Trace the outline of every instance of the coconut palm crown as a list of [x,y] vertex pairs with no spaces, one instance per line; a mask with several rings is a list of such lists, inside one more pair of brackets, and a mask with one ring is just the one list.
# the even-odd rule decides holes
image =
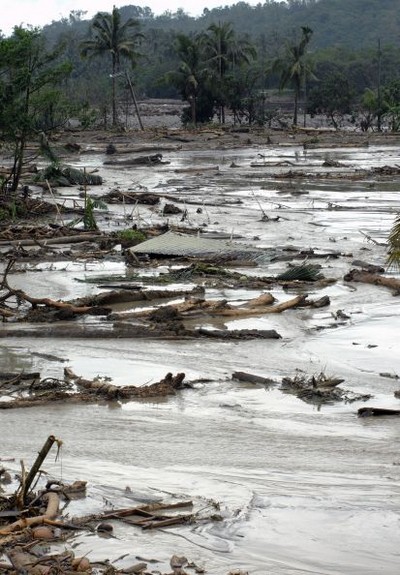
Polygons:
[[111,68],[112,88],[112,108],[113,124],[117,124],[116,99],[116,85],[115,80],[121,66],[121,62],[125,59],[134,67],[140,55],[137,49],[143,36],[138,30],[139,26],[139,22],[131,17],[122,24],[119,10],[114,6],[111,13],[101,12],[97,13],[92,22],[90,30],[91,37],[81,43],[81,57],[89,57],[102,56],[110,53],[112,66]]

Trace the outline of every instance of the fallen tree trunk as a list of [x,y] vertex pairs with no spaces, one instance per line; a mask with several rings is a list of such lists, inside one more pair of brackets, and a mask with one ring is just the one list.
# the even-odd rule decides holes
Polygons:
[[251,374],[244,372],[234,372],[232,375],[232,379],[236,380],[237,381],[255,383],[253,384],[271,385],[276,383],[274,380],[260,376]]
[[38,240],[45,245],[66,244],[74,243],[89,242],[96,242],[104,239],[106,237],[101,234],[80,234],[78,235],[72,235],[60,236],[49,238],[25,239],[5,241],[0,241],[0,246],[19,246],[17,245],[26,246],[33,246],[37,245],[37,240]]
[[154,144],[155,145],[148,144],[141,145],[126,147],[118,147],[113,155],[124,154],[133,153],[131,154],[137,153],[156,152],[177,151],[182,149],[182,145]]
[[22,300],[31,304],[33,308],[37,308],[39,305],[58,310],[63,310],[68,312],[71,314],[81,314],[108,315],[112,310],[108,308],[101,308],[94,306],[81,306],[56,300],[49,298],[37,298],[30,296],[20,289],[15,289],[9,286],[7,279],[7,276],[12,267],[14,260],[11,259],[4,273],[2,282],[0,287],[8,290],[8,293],[2,296],[1,300],[5,301],[11,297],[16,297],[18,301]]
[[364,407],[359,409],[357,413],[359,417],[382,416],[400,416],[400,410],[392,409],[380,408],[368,407]]
[[353,269],[349,273],[344,276],[344,281],[351,282],[358,282],[375,285],[381,285],[389,288],[394,290],[396,295],[400,294],[400,280],[395,278],[391,278],[376,274],[370,273],[365,271]]
[[[247,303],[240,306],[233,306],[228,304],[226,300],[219,300],[215,301],[211,300],[195,299],[189,300],[182,303],[172,304],[169,307],[173,309],[184,318],[207,314],[211,316],[234,317],[249,317],[272,313],[281,313],[288,309],[297,307],[301,305],[306,301],[307,295],[299,295],[285,302],[275,305],[268,305],[276,299],[270,294],[263,294],[257,298],[248,301]],[[154,310],[147,310],[130,314],[130,317],[149,318],[154,314]]]
[[142,166],[150,166],[162,164],[166,164],[170,163],[162,160],[162,153],[157,153],[152,155],[141,156],[134,158],[123,160],[107,160],[102,163],[105,165],[112,165],[116,166],[120,165],[125,166],[133,166],[137,165]]
[[[122,303],[140,301],[150,301],[160,299],[171,299],[179,297],[194,295],[198,293],[198,289],[188,290],[161,290],[153,289],[149,290],[145,289],[140,286],[133,286],[133,289],[123,289],[109,291],[104,293],[80,298],[69,303],[78,306],[100,306],[110,305],[118,303]],[[131,316],[128,311],[121,314],[116,313],[109,319],[116,319],[120,317],[125,319]]]

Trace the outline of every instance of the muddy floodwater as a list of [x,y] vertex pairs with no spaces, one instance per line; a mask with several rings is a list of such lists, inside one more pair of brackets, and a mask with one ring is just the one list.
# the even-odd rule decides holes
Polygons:
[[[394,144],[308,149],[294,142],[230,148],[212,140],[200,150],[185,148],[162,152],[165,165],[129,167],[103,165],[105,154],[94,149],[71,160],[76,167],[99,170],[105,183],[89,190],[93,198],[113,189],[142,190],[175,197],[187,214],[163,216],[161,207],[116,205],[95,213],[103,231],[149,226],[164,222],[201,228],[211,237],[219,234],[250,247],[281,250],[288,247],[327,255],[316,260],[325,277],[337,280],[322,288],[301,288],[313,298],[329,296],[331,305],[320,309],[300,308],[250,319],[196,320],[207,329],[276,329],[282,339],[228,340],[89,339],[10,337],[0,339],[0,365],[4,372],[39,371],[43,377],[61,378],[66,365],[85,378],[109,376],[115,385],[142,385],[160,380],[166,373],[184,372],[194,387],[159,400],[87,405],[50,405],[0,411],[0,457],[16,459],[8,465],[17,472],[20,458],[29,466],[48,434],[63,440],[62,457],[56,462],[50,457],[43,466],[52,478],[89,481],[87,501],[75,503],[78,514],[162,499],[166,495],[218,502],[222,521],[206,521],[147,532],[121,523],[115,523],[114,538],[102,541],[89,534],[78,537],[79,552],[94,561],[108,558],[118,569],[130,564],[135,556],[158,560],[151,567],[165,573],[171,554],[184,555],[213,575],[224,575],[239,568],[253,575],[377,575],[398,575],[400,563],[400,417],[356,417],[359,406],[400,408],[394,392],[400,388],[400,297],[384,286],[347,282],[343,279],[356,259],[385,267],[388,234],[400,207],[400,178],[346,177],[378,167],[400,165],[400,147]],[[34,296],[66,299],[101,292],[95,283],[84,283],[89,278],[133,273],[118,256],[112,261],[61,261],[24,264],[27,272],[10,274],[9,282]],[[315,405],[279,389],[282,378],[302,373],[312,376],[322,372],[343,379],[342,387],[356,394],[371,394],[370,400]],[[272,276],[287,270],[288,260],[264,257],[256,267],[235,269],[249,275]],[[208,299],[223,298],[236,305],[249,297],[245,290],[209,286],[206,290]],[[232,380],[232,373],[241,371],[273,379],[277,384],[264,385]],[[59,188],[56,196],[66,202],[79,201],[78,188]],[[280,303],[299,293],[276,285],[270,291]],[[145,267],[148,275],[167,271],[170,263]],[[339,162],[341,168],[321,166],[327,160]],[[394,270],[384,275],[399,278]],[[81,322],[100,322],[95,317]]]

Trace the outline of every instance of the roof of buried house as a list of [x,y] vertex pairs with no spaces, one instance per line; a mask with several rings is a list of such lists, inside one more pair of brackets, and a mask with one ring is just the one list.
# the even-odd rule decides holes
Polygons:
[[275,250],[254,248],[227,240],[222,240],[203,238],[196,235],[186,235],[170,231],[166,232],[166,233],[143,242],[130,248],[129,251],[138,254],[142,254],[172,256],[196,256],[200,257],[209,256],[229,256],[235,259],[243,258],[256,259],[267,256],[269,260],[275,254]]

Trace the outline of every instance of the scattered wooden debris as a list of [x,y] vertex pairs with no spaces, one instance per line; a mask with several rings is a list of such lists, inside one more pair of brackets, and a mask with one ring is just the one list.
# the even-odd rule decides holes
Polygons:
[[285,392],[294,394],[305,402],[319,404],[330,403],[338,401],[343,401],[347,403],[351,403],[355,401],[368,401],[373,396],[366,394],[356,394],[348,390],[338,389],[338,387],[344,380],[340,378],[331,377],[322,372],[317,375],[308,376],[302,373],[298,373],[292,378],[287,377],[283,378],[280,388]]
[[[34,494],[32,486],[42,485],[42,466],[53,445],[57,445],[59,452],[63,442],[52,435],[48,437],[28,473],[21,461],[22,473],[18,479],[19,483],[15,491],[8,495],[0,495],[0,548],[3,560],[0,564],[0,572],[5,575],[13,575],[17,573],[29,575],[70,575],[74,573],[93,573],[111,575],[109,559],[101,563],[91,561],[90,557],[76,555],[73,551],[74,544],[69,545],[68,541],[72,534],[75,538],[81,533],[88,531],[93,534],[112,537],[114,521],[147,530],[208,521],[220,521],[219,504],[212,500],[201,499],[197,502],[190,500],[158,502],[125,508],[108,510],[99,513],[81,517],[71,517],[70,512],[64,517],[60,505],[62,500],[70,502],[75,494],[85,498],[87,485],[85,481],[76,481],[69,485],[57,480],[51,480]],[[198,573],[205,572],[183,557],[173,554],[170,560],[170,565],[175,574],[184,566],[195,568]],[[156,573],[161,574],[160,570],[150,571],[146,563],[154,561],[149,559],[118,572],[133,573]],[[52,544],[52,549],[49,553],[42,544]],[[62,552],[57,552],[57,544],[61,544]],[[113,567],[112,573],[118,573]]]
[[[67,319],[75,315],[81,315],[85,314],[96,315],[108,315],[112,309],[105,308],[101,308],[97,306],[78,306],[49,298],[37,298],[30,296],[20,289],[14,289],[8,284],[7,276],[16,260],[10,259],[4,273],[0,288],[6,291],[1,297],[2,307],[0,307],[0,314],[5,318],[18,313],[20,307],[22,302],[30,303],[37,317],[37,310],[39,305],[52,310],[57,310],[57,315],[53,315],[58,319]],[[15,300],[15,309],[5,308],[5,302],[10,299]],[[32,315],[28,315],[25,319],[32,319]]]
[[155,205],[159,203],[162,196],[154,193],[146,192],[123,192],[119,190],[112,190],[100,198],[105,202],[113,204],[119,203],[130,204],[134,204]]
[[0,409],[8,409],[29,407],[57,402],[70,403],[96,403],[100,401],[130,401],[136,399],[143,399],[155,397],[165,397],[169,395],[173,395],[179,390],[193,387],[190,383],[184,382],[185,374],[180,372],[174,376],[170,372],[159,382],[141,386],[130,385],[122,386],[115,386],[107,380],[99,377],[92,380],[88,380],[76,375],[70,368],[64,368],[64,379],[47,378],[41,379],[35,374],[30,378],[22,378],[20,374],[15,374],[15,376],[5,381],[0,381],[0,387],[3,396],[9,396],[8,400],[0,401]]
[[338,161],[331,158],[326,158],[322,164],[323,167],[344,168],[348,166]]

